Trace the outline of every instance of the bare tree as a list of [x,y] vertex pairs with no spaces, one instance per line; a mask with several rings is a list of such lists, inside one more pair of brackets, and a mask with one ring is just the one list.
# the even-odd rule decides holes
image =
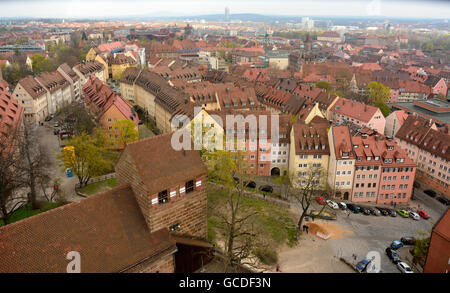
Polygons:
[[0,125],[5,131],[0,132],[0,211],[1,211],[0,215],[5,225],[7,225],[13,212],[27,202],[27,198],[17,191],[23,186],[23,175],[17,165],[20,165],[21,159],[20,153],[17,148],[17,146],[20,142],[16,128],[10,128],[9,130],[7,125]]
[[[300,229],[303,223],[304,218],[308,215],[310,207],[316,196],[317,196],[326,189],[326,173],[323,168],[310,167],[306,172],[304,172],[294,184],[295,188],[291,188],[290,197],[297,203],[300,208],[300,217],[297,224],[297,228]],[[319,213],[320,214],[325,207],[324,205]],[[293,178],[292,174],[290,178]]]
[[[213,207],[215,215],[221,223],[221,233],[224,239],[224,271],[227,272],[231,268],[236,269],[243,265],[256,269],[261,269],[258,265],[258,260],[254,253],[256,249],[264,246],[264,242],[260,236],[262,231],[258,231],[258,228],[255,222],[258,212],[243,205],[245,182],[250,178],[242,171],[245,170],[242,158],[242,154],[240,151],[231,154],[223,151],[218,151],[213,155],[215,161],[214,172],[214,177],[220,180],[223,190],[223,194],[226,198],[226,206],[221,206]],[[233,161],[232,155],[235,159]]]
[[32,206],[32,209],[39,209],[37,198],[39,191],[38,187],[48,182],[49,159],[46,152],[37,139],[35,131],[33,131],[32,126],[27,123],[24,123],[23,131],[21,133],[21,143],[19,147],[20,153],[23,159],[23,163],[18,167],[23,175],[23,181],[24,185],[31,189],[28,194],[29,200]]

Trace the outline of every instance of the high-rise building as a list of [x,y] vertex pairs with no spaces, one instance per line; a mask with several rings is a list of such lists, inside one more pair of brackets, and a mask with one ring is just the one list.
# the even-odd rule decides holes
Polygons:
[[227,22],[230,21],[230,11],[229,7],[225,7],[225,19]]

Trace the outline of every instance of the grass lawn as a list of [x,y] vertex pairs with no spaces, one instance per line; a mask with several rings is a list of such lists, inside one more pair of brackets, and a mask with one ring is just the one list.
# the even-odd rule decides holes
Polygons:
[[[255,222],[261,224],[263,231],[266,231],[270,241],[275,245],[281,245],[285,243],[292,246],[295,242],[296,230],[295,228],[296,224],[289,211],[288,208],[276,205],[263,200],[259,200],[244,196],[243,199],[242,204],[244,208],[248,208],[258,212],[256,216]],[[211,207],[216,206],[228,207],[225,201],[226,197],[222,195],[222,191],[219,187],[210,186],[208,190],[208,204],[210,207],[208,210],[208,234],[210,241],[215,242],[218,230],[220,229],[222,224],[219,219],[212,210]]]
[[112,178],[101,181],[89,184],[78,191],[88,195],[92,195],[97,193],[106,191],[116,186],[116,178]]
[[[41,207],[40,209],[32,210],[31,207],[31,203],[29,203],[18,209],[12,214],[9,220],[11,224],[12,223],[35,215],[55,208],[59,206],[60,205],[59,203],[49,202],[42,202],[40,203]],[[4,226],[3,220],[0,220],[0,226]]]

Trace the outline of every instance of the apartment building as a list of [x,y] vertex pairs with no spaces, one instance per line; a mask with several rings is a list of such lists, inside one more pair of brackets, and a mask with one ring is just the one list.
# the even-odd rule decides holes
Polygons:
[[80,77],[80,83],[82,87],[86,82],[87,82],[91,75],[93,75],[102,81],[106,82],[106,81],[108,77],[106,75],[105,77],[104,67],[102,64],[96,61],[87,61],[87,62],[79,64],[73,67],[73,71]]
[[111,146],[112,148],[121,149],[124,147],[118,140],[119,132],[117,125],[115,125],[116,121],[124,120],[128,120],[133,122],[136,131],[138,130],[139,118],[132,105],[120,96],[112,91],[106,83],[93,76],[91,76],[82,89],[86,105],[89,107],[91,113],[97,116],[102,127],[106,129],[108,135],[113,141]]
[[48,112],[50,114],[55,114],[57,110],[58,110],[72,102],[72,95],[71,86],[69,82],[65,79],[63,75],[56,71],[57,72],[46,72],[42,73],[38,76],[34,78],[38,83],[46,89]]
[[[328,174],[329,157],[330,153],[327,130],[329,124],[325,121],[320,121],[307,124],[300,122],[294,123],[291,128],[290,137],[289,171],[289,175],[293,186],[300,187],[306,184],[306,178],[310,172],[314,172],[314,174],[317,178],[314,183],[316,184],[325,185],[327,181],[321,182],[323,174]],[[318,170],[324,170],[322,175]]]
[[24,121],[29,123],[36,124],[44,121],[49,114],[47,94],[47,90],[31,76],[26,77],[21,79],[16,86],[12,94],[12,95],[16,100],[24,109]]
[[334,122],[338,124],[348,122],[356,125],[362,127],[367,127],[375,130],[379,133],[384,133],[385,123],[385,118],[379,108],[343,98],[339,98],[334,105],[331,110],[331,117]]
[[71,91],[71,100],[74,101],[80,101],[81,99],[81,86],[80,77],[69,67],[66,62],[57,68],[58,73],[59,73],[70,83]]
[[129,67],[135,67],[138,65],[136,61],[133,58],[122,53],[116,53],[114,57],[113,59],[112,57],[110,68],[111,66],[111,75],[113,80],[120,80],[121,77],[125,70]]
[[353,181],[355,174],[355,155],[353,151],[353,145],[349,127],[341,125],[342,126],[332,126],[328,132],[328,139],[330,146],[330,155],[328,169],[328,182],[329,188],[332,192],[331,196],[340,199],[349,200],[352,193],[353,185]]
[[434,123],[430,120],[426,120],[418,116],[412,114],[407,118],[402,126],[396,134],[395,141],[407,152],[409,157],[417,164],[417,179],[426,183],[436,190],[447,196],[450,196],[449,186],[450,180],[450,135],[439,131]]
[[394,138],[396,134],[406,119],[407,119],[408,115],[404,110],[396,110],[398,111],[394,111],[386,117],[386,121],[384,135],[391,138]]
[[416,164],[408,157],[406,152],[393,140],[385,137],[369,128],[364,128],[356,135],[352,137],[353,149],[356,157],[355,166],[355,172],[353,191],[351,200],[357,202],[371,202],[384,204],[399,203],[407,203],[410,199],[412,195],[414,178],[416,170]]

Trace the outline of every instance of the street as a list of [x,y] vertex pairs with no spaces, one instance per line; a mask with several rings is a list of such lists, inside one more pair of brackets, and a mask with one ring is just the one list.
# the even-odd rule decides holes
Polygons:
[[51,166],[49,171],[52,179],[60,178],[60,184],[59,189],[65,196],[66,201],[72,202],[81,200],[83,198],[76,194],[74,188],[76,183],[78,183],[78,180],[76,176],[70,177],[72,178],[67,177],[64,171],[64,168],[58,164],[57,155],[61,153],[61,148],[59,145],[58,136],[53,134],[54,127],[53,126],[55,119],[48,122],[44,122],[43,126],[40,125],[36,127],[37,136],[41,145],[48,151],[48,158],[50,162]]

